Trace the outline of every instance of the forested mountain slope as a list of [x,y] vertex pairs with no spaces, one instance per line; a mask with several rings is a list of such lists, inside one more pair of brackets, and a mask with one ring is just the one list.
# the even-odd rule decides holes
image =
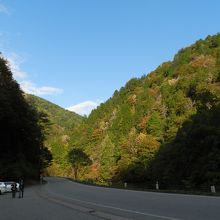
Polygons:
[[69,165],[67,162],[66,155],[68,151],[68,143],[70,136],[70,130],[78,126],[84,118],[77,114],[64,109],[59,106],[52,103],[46,100],[36,96],[28,94],[25,94],[25,97],[29,104],[35,107],[39,111],[37,112],[45,113],[49,121],[46,126],[46,136],[45,145],[51,150],[53,157],[53,162],[52,166],[48,170],[49,174],[54,175],[68,175],[69,171]]
[[86,121],[82,123],[80,127],[72,131],[70,142],[70,147],[81,148],[89,155],[93,163],[81,173],[81,178],[88,179],[98,182],[121,181],[139,182],[160,180],[165,183],[188,184],[203,184],[220,182],[220,113],[219,109],[220,87],[220,34],[213,36],[209,36],[204,40],[200,40],[188,47],[180,50],[171,61],[161,64],[157,69],[146,76],[132,79],[106,102],[93,111]]

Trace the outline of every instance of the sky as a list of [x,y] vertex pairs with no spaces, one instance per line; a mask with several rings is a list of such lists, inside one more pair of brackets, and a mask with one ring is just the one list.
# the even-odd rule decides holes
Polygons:
[[115,90],[119,90],[131,78],[147,75],[163,62],[173,59],[174,55],[181,49],[192,44],[198,40],[220,32],[220,1],[214,0],[92,0],[0,0],[0,50],[4,57],[8,59],[14,77],[25,92],[37,95],[62,107],[70,109],[82,115],[87,115],[98,105],[111,97]]

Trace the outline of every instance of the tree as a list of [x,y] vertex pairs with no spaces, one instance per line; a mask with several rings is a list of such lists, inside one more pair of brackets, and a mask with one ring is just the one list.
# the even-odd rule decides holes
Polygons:
[[103,140],[100,146],[101,147],[100,158],[100,162],[99,160],[100,166],[100,180],[105,182],[111,180],[112,177],[114,173],[114,169],[116,161],[115,158],[115,147],[110,138],[109,135],[106,135],[106,136]]
[[53,157],[51,153],[47,147],[43,147],[42,149],[41,147],[40,156],[40,162],[41,172],[43,172],[43,170],[51,165],[52,165],[52,163]]
[[84,166],[88,165],[92,162],[91,161],[88,156],[82,149],[78,148],[73,148],[75,149],[71,149],[68,154],[68,161],[70,162],[73,169],[74,177],[76,180],[78,177],[78,173],[80,169]]
[[[215,184],[219,184],[220,180],[220,138],[220,99],[211,95],[206,91],[199,96],[204,101],[203,106],[199,103],[200,108],[196,114],[190,117],[188,121],[184,122],[173,141],[164,145],[160,150],[156,156],[156,159],[153,163],[154,176],[161,182],[167,184],[183,184],[194,187],[197,186]],[[212,103],[209,108],[206,103]]]
[[[137,182],[146,181],[158,181],[165,183],[181,183],[188,180],[192,184],[204,182],[220,183],[219,148],[219,112],[217,108],[218,103],[217,99],[220,95],[220,34],[204,40],[200,40],[193,45],[179,51],[172,62],[165,63],[149,74],[139,79],[133,79],[118,91],[108,100],[91,113],[84,123],[71,132],[75,135],[71,138],[75,143],[71,146],[81,146],[93,160],[93,168],[89,173],[93,181],[108,180]],[[214,112],[215,116],[211,117]]]
[[20,88],[18,83],[12,78],[12,73],[6,60],[0,57],[0,152],[1,150],[0,159],[0,177],[7,179],[16,179],[22,176],[27,179],[38,179],[41,168],[40,157],[44,139],[42,128],[39,124],[40,116],[38,112],[30,105],[25,100],[23,91]]

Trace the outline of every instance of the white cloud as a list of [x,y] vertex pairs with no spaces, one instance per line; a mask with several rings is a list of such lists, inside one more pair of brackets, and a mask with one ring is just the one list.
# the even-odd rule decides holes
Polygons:
[[49,86],[38,86],[34,83],[28,79],[28,74],[22,70],[21,71],[21,66],[25,61],[25,59],[17,54],[15,53],[11,53],[5,56],[8,62],[8,66],[9,66],[12,72],[14,77],[18,82],[20,85],[22,90],[27,93],[37,95],[49,95],[60,94],[63,92],[62,89],[57,88]]
[[101,102],[87,101],[80,103],[70,107],[66,108],[67,110],[72,111],[78,114],[82,115],[86,115],[88,116],[91,112],[94,109],[98,107],[96,106],[99,106]]
[[30,81],[22,81],[21,80],[20,85],[23,91],[30,94],[39,95],[48,95],[61,94],[63,91],[61,89],[53,87],[46,86],[38,87],[33,83]]
[[7,57],[8,63],[9,61],[9,66],[13,74],[16,79],[23,79],[27,78],[27,73],[21,70],[20,65],[26,60],[20,56],[19,57],[16,53],[12,53]]
[[10,13],[8,9],[7,10],[6,6],[1,3],[0,4],[0,13],[4,13],[5,14],[10,15]]

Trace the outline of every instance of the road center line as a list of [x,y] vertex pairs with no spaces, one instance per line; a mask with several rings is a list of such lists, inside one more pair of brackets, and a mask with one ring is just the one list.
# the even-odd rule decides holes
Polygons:
[[90,202],[85,201],[76,199],[69,198],[69,199],[80,202],[89,204],[105,208],[113,209],[117,210],[131,213],[136,214],[148,216],[155,217],[163,219],[174,220],[180,220],[180,219],[164,216],[148,213],[140,212],[138,211],[125,209],[112,206],[104,205],[96,203]]
[[53,194],[58,197],[71,200],[76,202],[80,202],[86,204],[93,205],[99,207],[111,209],[120,211],[127,212],[135,214],[143,215],[146,216],[159,218],[163,219],[172,220],[182,220],[178,218],[176,218],[160,215],[158,215],[150,213],[141,212],[133,210],[132,210],[121,208],[116,207],[112,206],[104,205],[97,203],[85,201],[83,200],[75,199],[58,194],[53,192],[53,193],[50,192],[51,196]]

